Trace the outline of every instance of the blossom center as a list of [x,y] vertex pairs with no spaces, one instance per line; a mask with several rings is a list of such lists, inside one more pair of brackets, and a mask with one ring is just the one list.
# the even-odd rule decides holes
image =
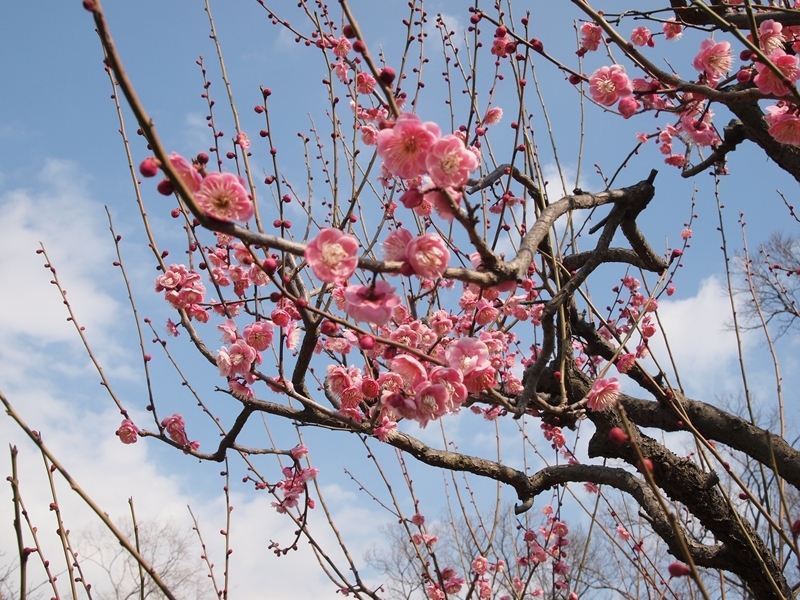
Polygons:
[[343,260],[347,258],[347,253],[339,243],[330,243],[324,245],[321,258],[322,262],[329,268],[336,268]]
[[449,175],[457,173],[461,162],[461,155],[457,152],[449,152],[443,156],[440,164],[440,168],[445,174]]

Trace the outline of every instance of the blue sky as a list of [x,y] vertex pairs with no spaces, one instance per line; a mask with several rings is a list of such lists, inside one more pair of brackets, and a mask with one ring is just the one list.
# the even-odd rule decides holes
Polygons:
[[[146,391],[136,335],[103,206],[111,212],[141,316],[150,317],[161,335],[170,308],[151,290],[156,273],[135,202],[101,51],[90,17],[76,2],[8,2],[0,5],[0,265],[0,388],[111,516],[125,516],[128,496],[134,495],[143,517],[188,523],[187,502],[200,513],[207,539],[222,527],[219,465],[201,465],[151,440],[125,447],[113,436],[120,419],[91,366],[36,250],[42,241],[98,358],[130,412],[145,423]],[[707,400],[737,394],[735,341],[725,327],[729,320],[712,177],[703,174],[689,183],[663,161],[651,141],[620,176],[619,185],[633,184],[657,167],[657,196],[639,223],[657,250],[678,244],[696,186],[694,236],[672,300],[663,302],[662,315],[688,389]],[[204,54],[221,130],[233,131],[202,2],[142,0],[134,3],[105,2],[109,23],[128,71],[167,148],[190,157],[210,145],[197,57]],[[309,113],[321,128],[326,102],[320,58],[270,23],[256,1],[211,4],[243,125],[253,142],[255,172],[269,165],[267,149],[256,133],[264,126],[251,107],[260,101],[259,84],[273,89],[270,105],[283,173],[303,187],[305,175],[297,132],[309,133]],[[311,556],[304,551],[276,561],[261,561],[270,540],[288,541],[292,530],[250,486],[235,483],[234,580],[241,598],[256,598],[268,581],[275,597],[321,597],[333,594],[325,579],[306,567]],[[355,436],[304,431],[338,525],[359,553],[371,543],[375,525],[391,521],[341,471],[348,466],[363,480],[376,484],[376,476]],[[774,230],[793,231],[775,188],[781,189],[792,203],[797,183],[771,165],[761,151],[746,143],[730,158],[730,175],[720,183],[729,243],[739,246],[738,211],[745,211],[752,246]],[[625,121],[587,102],[582,188],[601,190],[594,163],[610,174],[635,144],[635,132],[650,132],[670,121],[647,114]],[[536,71],[570,190],[576,175],[580,97],[553,66],[539,61]],[[183,411],[192,434],[210,448],[215,442],[213,428],[192,410],[193,402],[158,348],[148,347],[162,415]],[[379,47],[396,60],[401,47],[405,2],[384,3],[377,15],[373,3],[352,2],[374,53]],[[553,54],[574,65],[573,20],[580,16],[566,3],[549,3],[532,21],[533,32]],[[41,529],[51,530],[39,457],[9,419],[0,419],[0,438],[21,446],[24,483]],[[216,372],[191,351],[184,336],[169,343],[205,399],[225,416],[225,398],[215,397]],[[180,255],[181,232],[168,215],[172,207],[147,181],[142,187],[155,233],[162,246]],[[496,432],[471,414],[461,414],[446,425],[451,437],[472,451],[491,455]],[[439,62],[430,62],[417,110],[425,119],[447,123]],[[754,387],[767,412],[775,405],[763,345],[756,333],[745,336],[745,350],[755,368]],[[531,88],[527,98],[548,180],[558,178],[543,115]],[[438,516],[442,476],[411,463],[431,513]],[[696,35],[682,44],[657,46],[680,72],[690,77]],[[464,31],[469,3],[438,1],[425,5],[430,15],[444,10],[448,24]],[[12,555],[10,501],[0,505],[0,564]],[[64,488],[61,495],[77,530],[90,520]],[[137,162],[148,154],[127,109],[126,122]],[[779,346],[786,357],[784,374],[794,366],[792,339],[783,337]],[[594,284],[596,293],[605,293],[622,273],[609,270],[609,280]],[[271,431],[290,448],[297,438],[277,425]],[[426,442],[442,444],[437,425],[419,434]],[[512,106],[509,86],[501,87],[494,104]],[[590,73],[609,59],[590,55],[583,70]],[[310,27],[288,5],[286,17],[305,31]],[[508,110],[494,139],[501,139],[513,117]],[[239,462],[231,468],[233,482],[240,482],[244,467]],[[505,443],[511,462],[520,460],[520,450]],[[515,424],[502,424],[503,437],[514,434]],[[274,462],[259,461],[276,479]],[[725,124],[729,118],[722,109],[716,123]],[[3,472],[10,473],[7,456],[2,457]],[[437,45],[433,27],[427,43]],[[206,337],[218,346],[216,331]],[[625,5],[608,1],[609,10]]]

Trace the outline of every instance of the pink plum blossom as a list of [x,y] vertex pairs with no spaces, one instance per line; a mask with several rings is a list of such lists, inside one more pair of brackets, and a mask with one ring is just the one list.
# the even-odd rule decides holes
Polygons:
[[419,423],[421,428],[425,428],[430,420],[438,419],[448,412],[450,394],[445,385],[428,382],[423,382],[416,390],[415,396],[416,410],[416,419]]
[[185,431],[185,424],[182,415],[176,413],[162,420],[161,425],[165,430],[172,441],[181,446],[187,446],[189,441]]
[[759,40],[761,48],[765,54],[770,55],[775,49],[782,49],[786,39],[782,32],[783,30],[783,25],[771,19],[762,22],[759,26]]
[[617,379],[612,377],[607,379],[597,379],[594,383],[587,397],[587,406],[590,410],[597,411],[602,411],[615,404],[620,394],[621,387]]
[[785,81],[796,82],[800,77],[800,69],[797,68],[800,61],[797,56],[789,55],[781,48],[776,48],[769,56],[770,61],[781,71],[783,77],[778,76],[764,63],[758,62],[754,65],[757,71],[754,81],[760,92],[767,94],[773,94],[777,96],[782,96],[788,94],[790,90]]
[[128,419],[124,419],[116,433],[122,443],[127,444],[135,444],[138,440],[138,427],[133,422]]
[[374,429],[374,434],[380,441],[385,442],[389,435],[391,431],[396,430],[398,424],[387,416],[383,416],[381,420],[381,425]]
[[648,46],[653,47],[654,43],[651,32],[647,28],[643,26],[639,26],[633,30],[630,38],[632,43],[637,46]]
[[694,58],[693,65],[697,71],[705,74],[707,80],[713,85],[719,81],[730,71],[732,63],[732,57],[730,43],[726,41],[716,42],[710,38],[702,41],[698,55]]
[[392,175],[405,179],[411,179],[422,175],[426,170],[426,159],[428,151],[440,136],[441,132],[436,123],[428,122],[423,123],[418,116],[412,113],[403,113],[398,118],[393,127],[384,129],[379,132],[377,138],[377,153],[384,160],[384,165]]
[[663,31],[665,35],[665,39],[668,41],[678,40],[683,34],[683,26],[677,22],[675,17],[670,17],[663,25]]
[[494,384],[495,370],[491,365],[488,348],[485,343],[475,338],[464,337],[449,345],[445,353],[445,360],[451,368],[458,369],[462,374],[465,386],[469,391],[476,392],[489,388]]
[[618,109],[621,115],[626,119],[630,118],[641,106],[638,100],[632,96],[628,96],[620,100],[618,105]]
[[767,114],[765,115],[765,119],[770,126],[768,131],[771,136],[780,143],[800,146],[800,117],[794,109],[785,104],[781,104],[766,107]]
[[435,279],[441,277],[446,270],[450,259],[450,254],[445,242],[439,234],[428,234],[411,239],[406,248],[406,259],[417,275],[424,278]]
[[427,381],[428,377],[424,366],[417,359],[410,355],[406,354],[401,354],[390,360],[388,364],[391,371],[398,374],[402,378],[405,385],[409,388],[413,389]]
[[273,339],[273,323],[267,320],[262,320],[247,325],[243,332],[244,339],[249,346],[258,351],[263,351],[271,346]]
[[199,189],[195,194],[195,200],[202,211],[208,215],[218,220],[227,222],[234,221],[239,221],[243,222],[249,220],[253,214],[253,202],[249,199],[248,194],[240,177],[231,173],[211,172],[204,178]]
[[620,99],[631,95],[633,90],[631,82],[628,77],[623,66],[619,65],[613,65],[609,67],[602,67],[593,73],[589,79],[590,87],[590,92],[594,101],[605,106],[612,106]]
[[383,325],[388,321],[394,308],[400,305],[400,298],[394,293],[395,289],[387,282],[383,280],[377,280],[373,286],[348,286],[343,292],[345,303],[344,311],[358,322],[368,322],[377,325]]
[[428,151],[425,164],[428,172],[434,184],[438,187],[444,187],[461,188],[466,182],[471,172],[478,168],[479,162],[475,154],[464,146],[464,142],[458,137],[454,135],[447,135],[436,141]]
[[624,374],[628,372],[634,366],[636,359],[635,355],[630,353],[626,353],[618,357],[616,363],[616,367],[619,373]]
[[376,81],[374,77],[368,73],[362,71],[357,74],[356,79],[356,89],[358,93],[368,95],[373,93],[376,85]]
[[345,281],[352,275],[358,264],[358,257],[359,245],[358,240],[354,237],[334,228],[324,228],[319,233],[307,246],[305,252],[305,258],[317,278],[326,283],[337,283]]
[[580,29],[581,35],[580,43],[582,48],[588,51],[594,51],[598,50],[599,46],[603,39],[603,32],[600,26],[590,22],[587,22],[582,24]]
[[177,172],[189,190],[193,193],[197,192],[202,183],[203,178],[193,164],[185,158],[177,153],[173,152],[169,158],[170,163],[175,171]]
[[382,246],[385,260],[390,261],[406,261],[406,248],[413,238],[411,232],[399,226],[398,228],[389,233]]
[[229,348],[223,348],[218,352],[217,359],[217,365],[222,376],[227,377],[235,375],[245,375],[249,372],[254,361],[256,361],[257,353],[255,349],[251,347],[243,340],[239,339],[232,344]]
[[490,126],[499,123],[503,115],[503,110],[499,107],[492,107],[486,110],[483,120],[483,124],[486,126]]

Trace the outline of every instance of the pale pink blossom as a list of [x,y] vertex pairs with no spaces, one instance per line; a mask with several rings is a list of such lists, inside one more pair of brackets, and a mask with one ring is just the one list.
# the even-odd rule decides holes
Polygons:
[[433,279],[441,277],[446,270],[450,259],[450,254],[445,242],[439,234],[428,234],[411,239],[406,248],[406,259],[418,277]]
[[434,184],[438,187],[444,187],[461,188],[467,181],[471,172],[478,168],[479,162],[475,154],[465,147],[464,142],[455,135],[446,135],[435,142],[428,150],[425,163],[428,172]]
[[251,347],[243,340],[239,339],[232,344],[229,348],[223,348],[219,350],[216,361],[221,376],[228,377],[235,375],[245,375],[249,372],[253,363],[256,359],[257,353],[255,349]]
[[406,261],[406,248],[413,238],[411,232],[399,226],[398,228],[390,232],[382,246],[385,260],[390,261]]
[[235,322],[231,319],[227,319],[224,323],[217,326],[217,327],[222,333],[221,338],[223,342],[228,343],[233,343],[237,339],[238,335],[237,327]]
[[693,65],[697,71],[705,74],[707,80],[713,85],[719,81],[730,71],[732,63],[732,57],[730,43],[726,41],[716,42],[710,38],[702,41],[698,55],[694,58]]
[[589,79],[590,87],[590,92],[594,101],[605,106],[611,106],[616,103],[618,99],[632,95],[632,85],[622,65],[613,65],[609,67],[602,67],[593,73]]
[[401,299],[394,293],[395,289],[387,282],[383,280],[377,280],[373,286],[348,286],[343,292],[345,303],[344,311],[358,322],[368,322],[377,325],[383,325],[388,321],[394,308],[400,305]]
[[373,93],[376,85],[376,81],[374,77],[368,73],[362,71],[357,74],[356,79],[356,89],[358,93],[368,95]]
[[759,26],[759,40],[762,51],[769,56],[775,49],[782,49],[786,39],[782,32],[783,30],[783,25],[771,19],[762,22]]
[[201,185],[203,178],[191,162],[177,153],[173,152],[169,158],[170,163],[175,171],[177,172],[185,184],[192,193],[197,192]]
[[434,123],[430,122],[422,123],[418,116],[412,113],[403,113],[398,118],[393,127],[384,129],[379,132],[377,138],[377,153],[383,159],[385,168],[393,175],[405,179],[410,179],[422,175],[426,170],[426,159],[428,151],[440,136],[440,128]]
[[332,67],[338,79],[343,83],[347,84],[349,80],[349,65],[343,61],[339,61]]
[[132,444],[138,442],[138,427],[133,422],[128,419],[124,419],[116,433],[122,443],[127,444]]
[[359,244],[356,238],[335,228],[324,228],[319,233],[308,245],[305,250],[305,258],[317,278],[326,283],[336,283],[346,281],[354,272],[358,264],[358,258]]
[[370,124],[365,124],[360,127],[361,140],[365,144],[369,146],[375,146],[377,143],[378,130],[374,126]]
[[621,387],[617,379],[612,377],[607,379],[597,379],[594,383],[587,397],[587,408],[594,411],[602,411],[615,404],[620,394]]
[[663,25],[663,31],[665,35],[665,39],[668,41],[678,40],[683,34],[683,26],[677,22],[674,16],[668,19]]
[[800,117],[794,109],[785,104],[778,104],[778,105],[766,107],[767,114],[765,115],[765,119],[770,126],[768,131],[771,136],[780,143],[800,146]]
[[624,526],[620,525],[618,525],[616,529],[619,536],[622,540],[627,541],[631,539],[631,535]]
[[452,188],[447,188],[443,191],[437,188],[422,190],[424,200],[429,203],[436,212],[438,216],[449,223],[452,223],[454,218],[454,210],[444,192],[445,190],[453,200],[457,208],[461,204],[462,193]]
[[258,351],[263,351],[271,346],[273,339],[273,323],[267,320],[261,320],[254,323],[248,324],[243,331],[243,336],[247,344]]
[[765,63],[757,62],[755,65],[757,72],[754,81],[760,92],[780,96],[788,94],[790,90],[785,81],[796,82],[800,77],[800,69],[797,68],[800,61],[797,56],[789,55],[781,48],[776,48],[769,56],[770,61],[781,71],[783,77],[777,76]]
[[342,36],[337,40],[333,40],[333,46],[332,51],[335,56],[339,58],[343,58],[347,56],[351,49],[353,44],[349,41],[346,37]]
[[647,45],[651,47],[654,46],[654,41],[653,41],[651,32],[647,28],[643,26],[639,26],[633,30],[630,38],[632,43],[637,46],[645,46]]
[[603,32],[600,26],[590,22],[587,22],[582,24],[580,29],[581,35],[580,43],[582,48],[588,51],[594,51],[598,50],[599,46],[603,39]]
[[389,435],[391,431],[396,430],[398,424],[387,416],[383,416],[381,420],[381,425],[374,429],[374,434],[380,441],[385,442]]
[[400,354],[388,362],[388,366],[391,371],[400,375],[406,387],[413,389],[427,381],[428,377],[424,366],[417,359],[410,355],[406,354]]
[[253,216],[253,202],[249,199],[248,194],[240,177],[231,173],[211,172],[204,178],[199,189],[195,194],[195,199],[200,209],[209,216],[221,221],[247,221]]
[[477,574],[483,576],[488,570],[489,563],[486,558],[482,556],[478,556],[472,561],[471,566],[472,570]]
[[236,143],[244,150],[248,149],[251,145],[248,137],[245,132],[238,132],[236,139]]
[[503,110],[499,107],[490,107],[486,112],[484,116],[483,121],[484,126],[490,126],[499,123],[503,115]]
[[449,404],[450,394],[445,385],[428,382],[423,382],[416,390],[414,399],[416,404],[416,418],[421,428],[425,428],[430,420],[438,419],[448,412]]
[[477,392],[488,388],[494,385],[495,371],[490,362],[488,348],[485,343],[475,338],[465,337],[450,344],[445,352],[445,359],[450,367],[461,371],[464,384],[468,391]]

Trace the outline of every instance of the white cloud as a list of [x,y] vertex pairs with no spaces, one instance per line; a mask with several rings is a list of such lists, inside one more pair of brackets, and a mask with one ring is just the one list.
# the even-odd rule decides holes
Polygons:
[[[688,393],[720,393],[738,391],[741,387],[741,382],[733,372],[737,355],[737,345],[735,333],[731,328],[730,301],[726,291],[716,277],[709,277],[702,282],[696,296],[680,299],[666,299],[659,302],[659,315],[677,366],[679,375]],[[656,336],[651,342],[651,352],[674,381],[666,347],[661,336]],[[749,345],[750,336],[745,334],[743,341],[745,345]]]

